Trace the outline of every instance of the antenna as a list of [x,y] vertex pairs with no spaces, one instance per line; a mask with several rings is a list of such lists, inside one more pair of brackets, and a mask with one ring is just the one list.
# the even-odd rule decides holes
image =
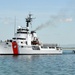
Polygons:
[[14,34],[15,36],[16,26],[16,15],[14,18]]

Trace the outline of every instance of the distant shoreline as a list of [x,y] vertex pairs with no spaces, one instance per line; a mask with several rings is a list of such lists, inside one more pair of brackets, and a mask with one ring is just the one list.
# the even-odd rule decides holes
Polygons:
[[75,50],[75,47],[60,47],[64,50]]

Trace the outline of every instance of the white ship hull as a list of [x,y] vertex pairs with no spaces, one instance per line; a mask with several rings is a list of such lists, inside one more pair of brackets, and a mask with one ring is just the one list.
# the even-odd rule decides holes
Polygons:
[[[17,53],[15,53],[15,51],[12,46],[12,44],[8,45],[4,42],[2,43],[0,43],[0,54],[62,54],[62,50],[57,50],[56,48],[52,49],[46,48],[48,49],[42,48],[39,46],[37,46],[38,47],[40,48],[38,49],[36,49],[32,48],[32,46],[23,46],[24,47],[18,46]],[[34,47],[36,47],[36,46],[33,46]]]

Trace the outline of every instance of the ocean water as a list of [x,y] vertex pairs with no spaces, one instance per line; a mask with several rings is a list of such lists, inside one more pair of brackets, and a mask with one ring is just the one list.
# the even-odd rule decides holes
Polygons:
[[74,54],[71,52],[66,52],[68,53],[64,53],[61,55],[20,55],[16,56],[12,55],[0,55],[0,75],[75,75],[75,54]]

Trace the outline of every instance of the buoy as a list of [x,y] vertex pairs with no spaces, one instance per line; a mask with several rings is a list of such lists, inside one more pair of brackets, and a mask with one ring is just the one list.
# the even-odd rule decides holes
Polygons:
[[13,54],[17,55],[18,53],[19,55],[18,49],[18,45],[16,41],[13,41],[12,44]]

